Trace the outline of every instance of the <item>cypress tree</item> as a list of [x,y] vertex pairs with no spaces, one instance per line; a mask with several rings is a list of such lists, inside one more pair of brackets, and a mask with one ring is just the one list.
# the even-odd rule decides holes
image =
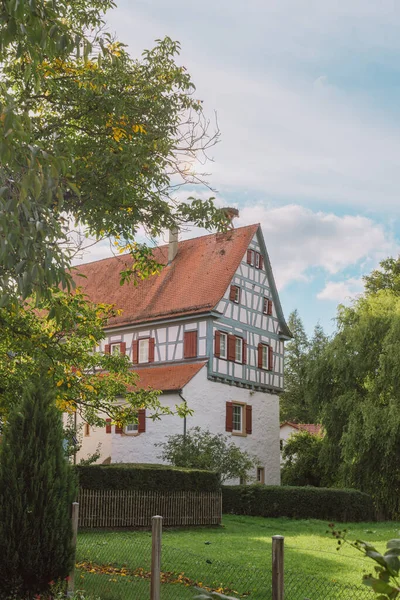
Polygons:
[[63,431],[61,415],[55,404],[55,395],[44,378],[39,375],[9,415],[0,447],[0,599],[17,598],[30,599],[49,590],[50,582],[66,578],[72,565],[73,557],[72,545],[71,506],[76,494],[75,476],[65,457],[63,446]]

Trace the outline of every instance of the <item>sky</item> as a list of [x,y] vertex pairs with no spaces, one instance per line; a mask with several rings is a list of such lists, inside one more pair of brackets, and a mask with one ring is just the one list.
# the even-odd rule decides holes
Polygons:
[[[177,63],[185,66],[191,75],[206,115],[212,120],[216,111],[222,140],[211,152],[213,160],[206,168],[219,205],[237,207],[241,213],[234,226],[261,223],[286,318],[297,307],[309,334],[318,321],[329,334],[333,331],[337,304],[348,301],[363,289],[362,276],[369,273],[384,257],[399,254],[400,242],[400,7],[398,0],[270,0],[202,0],[198,3],[191,0],[116,0],[118,7],[106,15],[107,26],[136,58],[154,45],[154,40],[167,36],[180,41],[182,49]],[[109,254],[109,245],[101,243],[84,261]],[[183,235],[198,235],[197,230]],[[198,190],[199,198],[206,192]]]

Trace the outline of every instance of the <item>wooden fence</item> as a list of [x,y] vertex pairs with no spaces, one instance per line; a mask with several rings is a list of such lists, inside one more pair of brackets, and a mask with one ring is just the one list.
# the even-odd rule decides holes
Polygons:
[[222,492],[162,492],[127,490],[99,490],[81,489],[79,495],[79,527],[102,527],[106,528],[123,527],[151,527],[151,520],[154,514],[162,515],[164,526],[209,525],[217,525],[221,523],[222,511]]

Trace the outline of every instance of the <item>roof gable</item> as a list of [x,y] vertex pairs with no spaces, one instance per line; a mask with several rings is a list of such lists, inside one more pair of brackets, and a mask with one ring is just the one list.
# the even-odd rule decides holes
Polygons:
[[255,233],[260,228],[257,224],[228,231],[223,234],[213,234],[179,242],[177,255],[172,262],[168,265],[168,244],[153,249],[154,259],[164,266],[161,273],[138,283],[138,285],[128,284],[120,285],[120,272],[131,265],[129,255],[123,255],[85,264],[74,268],[73,276],[76,283],[93,302],[113,304],[123,311],[121,315],[109,320],[109,326],[118,326],[144,322],[175,316],[182,316],[210,311],[215,307],[223,296]]

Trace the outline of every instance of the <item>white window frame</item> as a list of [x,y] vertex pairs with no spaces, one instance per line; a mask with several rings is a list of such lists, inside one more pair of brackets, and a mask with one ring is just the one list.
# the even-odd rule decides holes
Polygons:
[[[227,360],[228,356],[228,336],[226,333],[220,332],[220,354],[219,358],[221,358]],[[222,352],[222,340],[224,340],[224,352]]]
[[262,346],[262,369],[269,370],[269,346],[264,344]]
[[145,338],[143,339],[139,339],[138,342],[138,364],[144,364],[149,362],[149,338]]
[[250,252],[251,253],[250,266],[254,266],[255,264],[255,254],[256,254],[254,250],[251,249]]
[[260,269],[260,260],[261,256],[259,252],[255,252],[255,267],[256,269]]
[[[244,408],[245,408],[243,404],[235,403],[233,403],[232,406],[233,413],[231,414],[233,415],[232,420],[232,433],[237,434],[243,434],[244,430]],[[239,422],[240,428],[235,428],[235,410],[239,409]]]
[[[244,362],[243,361],[243,339],[240,337],[236,337],[235,340],[235,362],[240,363]],[[238,354],[238,349],[240,346],[240,351]]]
[[268,315],[268,310],[269,298],[268,298],[264,296],[263,299],[263,314]]
[[125,427],[125,434],[130,435],[136,435],[140,432],[138,430],[139,426],[138,422],[136,423],[128,423]]
[[121,343],[119,342],[115,342],[110,344],[110,354],[113,355],[120,355],[121,351]]

